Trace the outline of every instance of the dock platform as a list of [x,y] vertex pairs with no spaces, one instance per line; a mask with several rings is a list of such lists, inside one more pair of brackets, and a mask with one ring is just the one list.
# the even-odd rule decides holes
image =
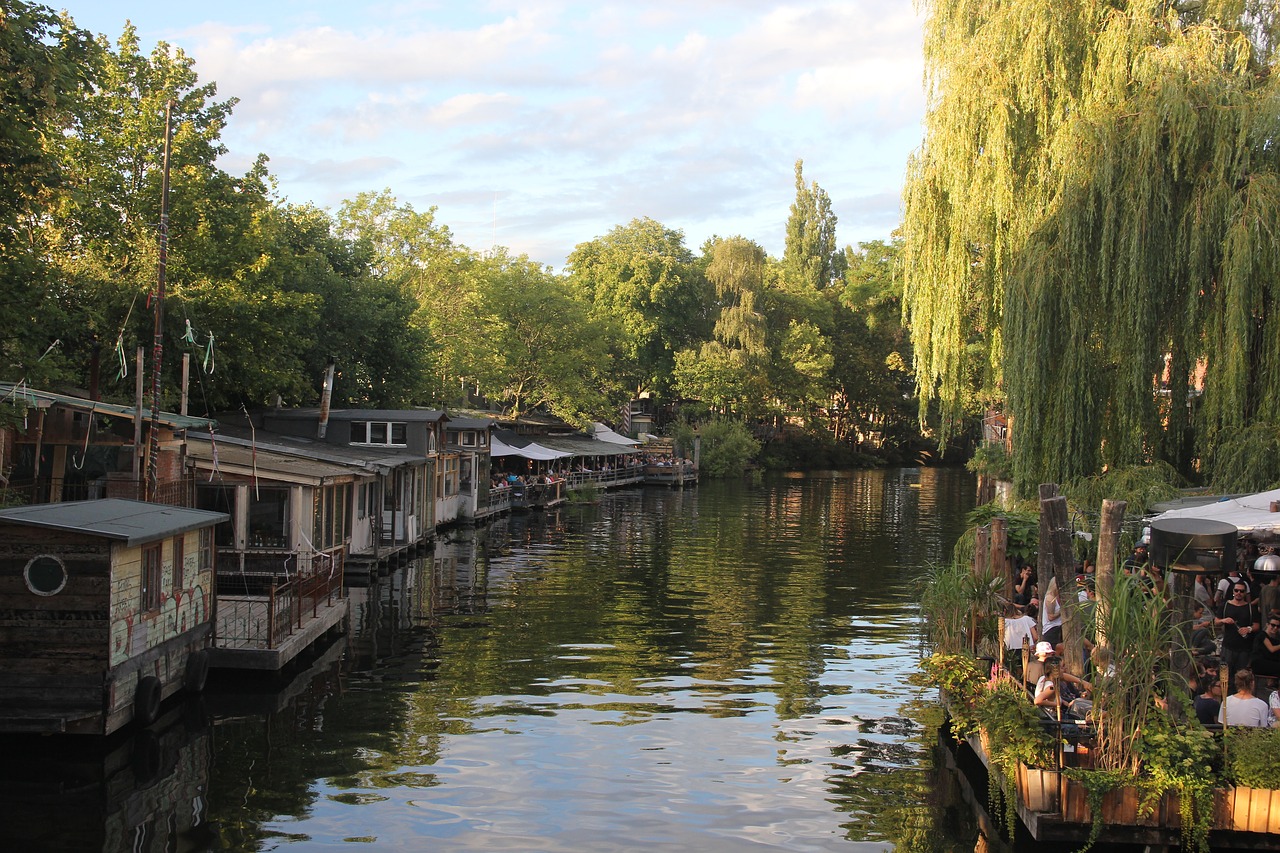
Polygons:
[[[330,632],[346,633],[348,602],[345,597],[335,597],[330,600],[319,600],[300,615],[296,612],[282,619],[282,614],[272,612],[272,602],[267,596],[219,596],[216,643],[209,651],[209,667],[248,670],[278,671]],[[286,630],[280,630],[286,620],[289,624]]]

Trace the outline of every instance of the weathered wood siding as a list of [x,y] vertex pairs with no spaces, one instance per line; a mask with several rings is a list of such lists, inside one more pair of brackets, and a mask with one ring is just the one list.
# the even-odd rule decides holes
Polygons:
[[[17,527],[8,529],[0,545],[0,714],[7,716],[37,716],[43,709],[80,708],[90,713],[102,710],[104,674],[108,666],[109,636],[110,544],[96,537]],[[42,596],[31,592],[24,579],[24,569],[32,558],[48,554],[61,559],[68,575],[65,587],[56,595]]]

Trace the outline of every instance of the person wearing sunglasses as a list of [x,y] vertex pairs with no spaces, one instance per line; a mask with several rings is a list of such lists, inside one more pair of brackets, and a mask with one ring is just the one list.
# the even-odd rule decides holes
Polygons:
[[1272,611],[1263,630],[1259,635],[1253,650],[1253,669],[1256,676],[1271,678],[1280,678],[1280,613]]
[[1248,586],[1242,581],[1237,581],[1230,587],[1231,598],[1224,606],[1222,616],[1213,621],[1223,629],[1221,660],[1227,666],[1233,683],[1237,672],[1250,666],[1253,646],[1260,628],[1257,605],[1248,599]]

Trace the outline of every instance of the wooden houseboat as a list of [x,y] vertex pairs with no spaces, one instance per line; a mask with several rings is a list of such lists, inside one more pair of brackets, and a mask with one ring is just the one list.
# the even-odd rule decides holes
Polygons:
[[203,509],[225,513],[226,521],[218,525],[214,538],[218,554],[218,589],[221,594],[258,594],[297,575],[308,576],[318,571],[342,570],[351,536],[352,501],[356,482],[362,478],[348,466],[276,452],[260,446],[249,447],[230,438],[191,438],[187,456],[196,473],[196,502]]
[[504,495],[491,495],[491,472],[490,437],[495,422],[480,418],[451,416],[445,426],[445,453],[458,457],[458,473],[457,499],[460,505],[459,519],[471,521],[485,518],[510,508],[509,499]]
[[[0,405],[13,408],[22,419],[16,425],[0,429],[0,469],[8,478],[0,492],[12,503],[36,504],[109,497],[139,500],[193,507],[192,483],[186,471],[184,438],[188,431],[211,431],[214,421],[161,411],[154,421],[149,412],[126,406],[0,382]],[[157,430],[156,489],[149,495],[143,463],[152,428]]]
[[451,466],[446,466],[442,454],[445,426],[450,418],[442,411],[419,409],[387,410],[345,409],[325,413],[319,409],[281,409],[261,413],[260,426],[272,432],[315,439],[330,445],[377,451],[388,451],[422,460],[422,466],[414,468],[396,467],[389,469],[381,494],[382,506],[376,508],[370,500],[369,511],[375,515],[380,543],[396,550],[410,549],[433,537],[437,527],[457,520],[462,501],[455,499],[458,492],[458,470],[456,456]]
[[185,688],[196,693],[204,688],[214,624],[214,526],[227,520],[226,514],[119,499],[103,499],[12,507],[0,511],[0,637],[0,730],[10,732],[58,732],[107,735],[134,721],[145,726],[156,720],[163,700]]

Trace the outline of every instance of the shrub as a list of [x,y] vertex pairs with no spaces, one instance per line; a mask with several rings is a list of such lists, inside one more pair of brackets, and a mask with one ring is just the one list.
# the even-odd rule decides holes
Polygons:
[[760,443],[753,438],[745,425],[740,422],[726,419],[717,419],[703,424],[701,428],[701,443],[700,474],[714,478],[737,477],[743,474],[747,466],[760,451]]

